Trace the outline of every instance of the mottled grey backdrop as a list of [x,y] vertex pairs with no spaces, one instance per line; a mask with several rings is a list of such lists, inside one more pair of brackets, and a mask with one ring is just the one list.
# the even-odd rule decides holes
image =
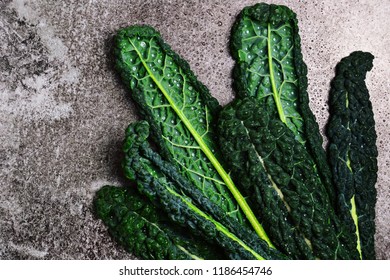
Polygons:
[[[96,190],[105,184],[125,185],[120,169],[121,144],[127,124],[137,119],[133,104],[113,71],[109,55],[113,35],[120,27],[142,23],[155,26],[171,46],[189,62],[193,70],[223,105],[234,97],[231,87],[231,71],[233,64],[227,49],[230,29],[236,15],[245,6],[257,1],[92,1],[48,1],[0,0],[0,244],[0,259],[119,259],[132,257],[111,241],[102,223],[94,218],[91,212],[91,202]],[[374,68],[368,75],[367,84],[372,96],[378,133],[379,165],[376,244],[378,258],[390,260],[390,191],[389,187],[390,145],[389,59],[390,9],[389,0],[331,1],[266,1],[288,5],[297,13],[304,57],[309,69],[309,91],[312,107],[322,127],[327,119],[327,95],[336,62],[354,50],[370,51],[375,55]]]

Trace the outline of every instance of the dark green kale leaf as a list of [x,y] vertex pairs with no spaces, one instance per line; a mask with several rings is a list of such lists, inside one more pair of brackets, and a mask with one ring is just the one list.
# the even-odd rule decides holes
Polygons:
[[298,141],[293,133],[283,122],[270,116],[267,109],[252,98],[237,99],[223,109],[220,116],[218,126],[221,150],[232,173],[232,177],[237,183],[244,195],[248,196],[249,204],[255,211],[272,241],[278,249],[292,258],[303,259],[353,259],[358,257],[357,251],[346,230],[337,218],[330,203],[326,190],[321,180],[311,156],[302,144]]
[[174,260],[185,259],[222,259],[226,258],[221,252],[223,251],[216,246],[198,238],[169,220],[167,216],[162,214],[161,210],[152,204],[134,188],[128,187],[129,188],[111,186],[105,185],[98,191],[94,200],[94,205],[96,216],[105,223],[114,239],[120,244],[129,252],[142,259],[170,259]]
[[322,146],[323,141],[316,119],[309,106],[309,99],[307,91],[307,68],[301,52],[300,39],[296,14],[286,6],[261,3],[243,9],[233,26],[230,41],[231,53],[236,62],[233,75],[235,88],[239,98],[246,97],[253,97],[261,104],[266,105],[267,110],[272,117],[280,119],[294,134],[296,139],[305,146],[312,156],[318,172],[327,190],[331,203],[335,205],[335,195],[330,172],[325,151]]
[[365,83],[366,74],[373,66],[373,55],[366,52],[357,51],[342,59],[336,69],[336,75],[331,84],[330,101],[330,117],[327,129],[327,135],[329,139],[328,153],[335,185],[337,189],[338,207],[339,215],[343,222],[348,225],[349,234],[355,238],[355,243],[362,259],[375,259],[375,248],[374,244],[376,191],[375,186],[377,179],[377,154],[375,123],[372,105],[370,101],[368,90]]

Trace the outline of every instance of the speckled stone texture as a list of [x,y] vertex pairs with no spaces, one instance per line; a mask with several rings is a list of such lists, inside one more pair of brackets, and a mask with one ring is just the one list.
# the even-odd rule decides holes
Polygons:
[[[231,87],[231,72],[233,64],[227,48],[230,29],[237,13],[245,6],[255,4],[255,1],[159,1],[155,0],[125,1],[46,1],[0,0],[0,241],[0,259],[131,259],[131,256],[112,242],[101,222],[95,219],[91,211],[91,204],[95,191],[105,184],[126,185],[120,169],[121,145],[126,125],[138,118],[134,106],[112,68],[112,62],[109,55],[113,36],[120,27],[140,23],[152,25],[161,32],[165,40],[188,61],[200,80],[209,87],[213,95],[224,105],[235,97]],[[389,127],[390,111],[389,89],[390,1],[361,0],[307,1],[267,1],[287,5],[297,13],[304,57],[309,69],[309,91],[312,107],[322,128],[328,119],[327,102],[330,81],[334,74],[334,67],[340,59],[355,50],[369,51],[375,55],[374,67],[367,77],[367,85],[371,93],[378,133],[379,163],[376,246],[378,259],[390,259],[390,139]]]

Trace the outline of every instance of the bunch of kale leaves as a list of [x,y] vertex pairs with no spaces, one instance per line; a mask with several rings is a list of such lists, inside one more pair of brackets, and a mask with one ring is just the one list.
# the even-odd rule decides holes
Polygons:
[[358,51],[341,60],[337,67],[330,94],[330,118],[326,129],[329,143],[325,151],[318,125],[310,108],[307,90],[307,69],[302,57],[296,15],[287,7],[262,3],[242,9],[232,29],[230,45],[231,53],[236,62],[233,74],[236,99],[222,109],[204,85],[198,81],[187,63],[164,42],[158,32],[149,26],[130,26],[119,31],[115,40],[116,67],[131,94],[142,120],[128,125],[123,148],[124,155],[123,166],[124,174],[133,184],[127,187],[104,186],[97,194],[94,203],[97,216],[104,221],[113,237],[130,252],[141,259],[375,259],[374,245],[377,157],[375,125],[369,95],[364,81],[366,74],[372,67],[373,55]]

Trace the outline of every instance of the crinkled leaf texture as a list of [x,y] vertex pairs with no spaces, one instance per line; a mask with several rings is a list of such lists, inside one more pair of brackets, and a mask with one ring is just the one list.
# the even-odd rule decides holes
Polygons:
[[340,217],[350,230],[349,234],[355,238],[356,245],[363,259],[375,259],[375,248],[374,244],[376,191],[375,186],[377,179],[377,155],[375,121],[368,90],[365,84],[366,73],[373,67],[373,55],[366,52],[357,51],[342,59],[336,69],[336,75],[332,82],[329,104],[330,110],[330,117],[327,129],[327,133],[329,140],[328,153],[338,197],[338,209]]
[[346,230],[337,218],[331,205],[325,188],[319,176],[313,160],[305,148],[295,137],[292,131],[282,122],[273,116],[253,98],[237,99],[223,109],[219,119],[219,137],[221,150],[230,166],[233,178],[237,183],[244,194],[248,196],[250,204],[260,218],[273,243],[283,252],[292,258],[305,259],[319,258],[324,259],[348,259],[357,258],[357,251]]
[[192,234],[170,221],[166,215],[162,215],[161,210],[152,204],[134,188],[130,187],[125,188],[105,185],[98,191],[94,200],[94,206],[96,215],[104,222],[113,238],[129,252],[142,259],[157,259],[162,260],[166,259],[177,260],[222,259],[226,258],[218,247]]

